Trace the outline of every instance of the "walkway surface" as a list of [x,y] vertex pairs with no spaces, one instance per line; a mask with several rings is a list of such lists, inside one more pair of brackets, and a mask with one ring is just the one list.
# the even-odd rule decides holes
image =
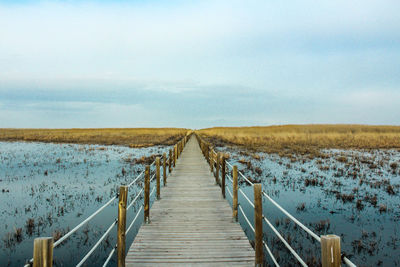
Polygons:
[[168,178],[167,186],[161,189],[161,199],[155,202],[150,209],[150,223],[142,225],[126,257],[126,266],[254,266],[254,251],[239,224],[232,221],[232,211],[227,201],[222,197],[220,187],[215,185],[215,179],[210,172],[209,167],[202,154],[196,139],[192,136],[177,162],[176,167]]

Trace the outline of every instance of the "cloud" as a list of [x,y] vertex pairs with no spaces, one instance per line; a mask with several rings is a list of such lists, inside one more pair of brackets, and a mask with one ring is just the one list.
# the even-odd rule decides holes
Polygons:
[[[399,118],[394,117],[396,104],[385,99],[397,99],[400,88],[400,17],[396,14],[400,7],[400,2],[387,0],[378,2],[370,0],[358,1],[294,1],[290,3],[271,1],[222,1],[82,1],[21,1],[17,4],[3,1],[0,5],[0,110],[4,114],[0,127],[15,125],[22,128],[26,122],[33,127],[53,127],[62,123],[57,120],[60,113],[68,117],[64,122],[65,127],[84,127],[95,121],[97,126],[134,126],[144,124],[154,127],[164,122],[172,126],[206,127],[221,124],[241,125],[320,122],[385,123],[400,124]],[[387,107],[365,117],[356,116],[360,110],[367,114],[372,101],[378,106]],[[24,119],[24,113],[38,114],[39,118],[28,121]],[[361,92],[372,92],[372,97],[359,97]],[[118,115],[118,109],[123,113],[135,113],[141,116]],[[374,97],[382,91],[386,90],[385,97]],[[342,100],[353,99],[353,104]],[[104,119],[96,120],[93,114]]]

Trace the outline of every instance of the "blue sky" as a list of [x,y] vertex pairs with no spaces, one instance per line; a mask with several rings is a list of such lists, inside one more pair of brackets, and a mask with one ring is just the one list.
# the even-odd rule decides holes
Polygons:
[[329,123],[400,124],[400,1],[343,1],[265,1],[150,1],[0,1],[0,127],[160,127],[164,126],[198,128],[216,126],[264,125],[296,123]]

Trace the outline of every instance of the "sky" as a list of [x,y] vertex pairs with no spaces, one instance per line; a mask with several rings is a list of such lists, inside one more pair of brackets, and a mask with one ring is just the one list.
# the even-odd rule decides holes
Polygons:
[[112,1],[0,1],[0,128],[81,128],[104,127],[172,127],[201,128],[217,126],[242,126],[317,123],[400,124],[400,1],[352,0],[252,1],[218,0],[188,1],[162,0]]

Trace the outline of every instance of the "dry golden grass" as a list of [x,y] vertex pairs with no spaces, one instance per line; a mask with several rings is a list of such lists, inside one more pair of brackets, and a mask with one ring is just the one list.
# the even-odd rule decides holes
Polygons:
[[189,130],[180,128],[104,128],[100,129],[0,129],[0,141],[34,141],[43,142],[66,143],[91,144],[114,145],[123,145],[133,147],[140,147],[156,145],[170,145],[174,144],[185,135],[189,132]]
[[253,150],[264,151],[270,153],[277,153],[288,156],[292,154],[313,155],[319,154],[321,149],[333,148],[344,149],[379,149],[400,148],[400,126],[377,126],[355,125],[285,125],[281,126],[255,127],[219,127],[199,130],[197,133],[204,138],[215,145],[239,145]]

